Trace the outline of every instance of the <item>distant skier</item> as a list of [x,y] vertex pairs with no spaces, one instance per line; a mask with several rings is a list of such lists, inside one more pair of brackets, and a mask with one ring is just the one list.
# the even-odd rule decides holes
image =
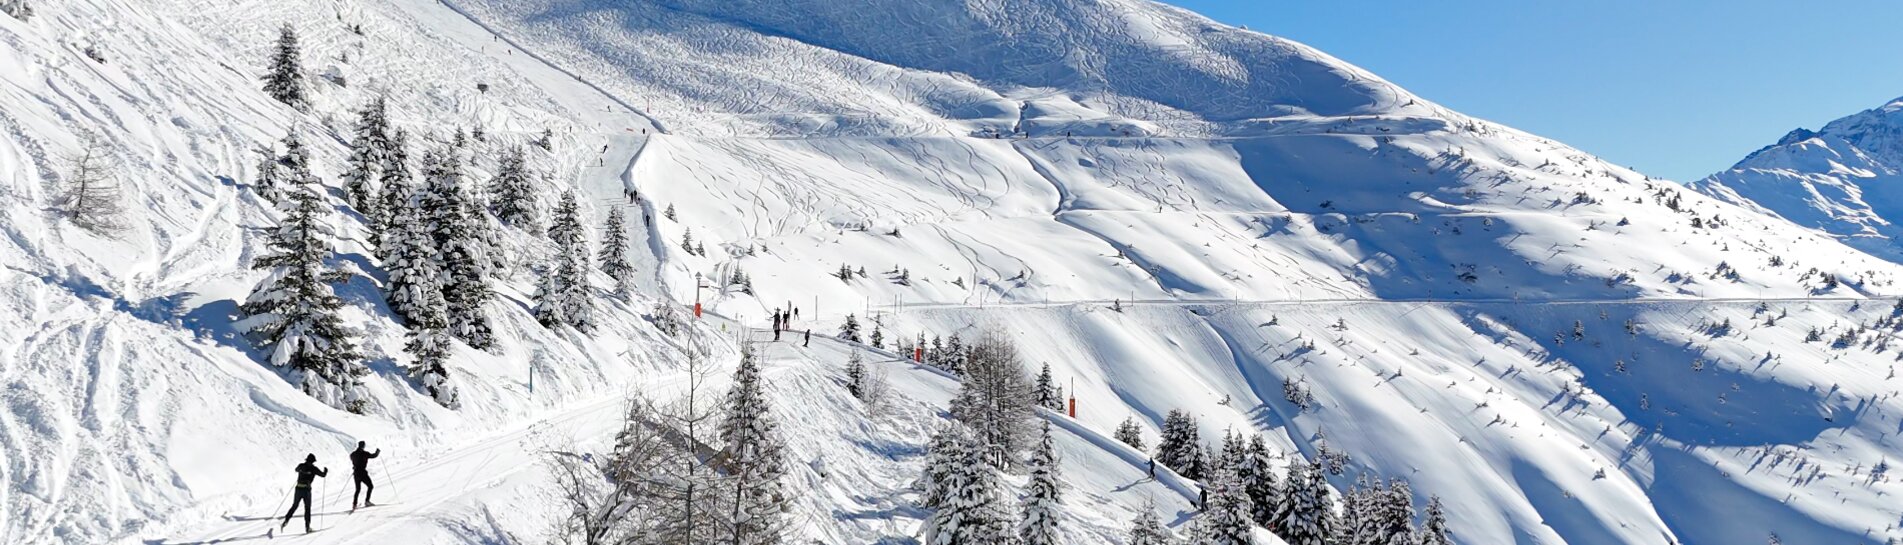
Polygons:
[[805,347],[810,346],[811,337],[811,333],[810,329],[806,329],[804,333],[804,338],[802,346]]
[[304,508],[304,521],[307,534],[311,532],[312,506],[311,485],[314,478],[319,477],[326,477],[328,472],[327,468],[318,468],[315,464],[316,458],[314,454],[307,454],[305,462],[295,467],[297,478],[290,510],[285,514],[280,525],[280,530],[286,526],[301,504]]
[[358,509],[358,492],[362,493],[362,506],[369,507],[377,505],[370,499],[374,490],[374,486],[367,469],[369,459],[379,457],[381,450],[379,449],[374,453],[366,451],[366,445],[365,441],[360,441],[357,449],[350,454],[350,458],[353,468],[353,482],[354,480],[352,510]]

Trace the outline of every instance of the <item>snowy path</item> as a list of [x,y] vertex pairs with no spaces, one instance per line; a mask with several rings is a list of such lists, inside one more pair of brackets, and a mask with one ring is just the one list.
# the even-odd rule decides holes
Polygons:
[[[434,507],[454,499],[494,486],[519,472],[534,467],[548,446],[549,434],[558,432],[583,437],[614,433],[627,399],[617,393],[586,402],[554,415],[423,460],[402,460],[400,452],[389,452],[372,462],[371,473],[381,486],[377,495],[386,504],[354,513],[347,512],[351,493],[348,461],[332,457],[318,460],[331,471],[328,477],[319,481],[313,513],[320,516],[313,524],[320,530],[302,543],[397,543],[389,533],[402,531],[400,522],[417,522]],[[266,538],[274,534],[289,500],[285,497],[274,510],[226,514],[225,520],[180,537],[147,543],[174,544],[226,543]],[[302,534],[296,520],[281,536]],[[291,476],[287,473],[284,485],[288,485]]]
[[1591,305],[1706,304],[1791,303],[1826,302],[1889,301],[1894,298],[1836,297],[1809,297],[1805,298],[1587,298],[1567,299],[1455,298],[1324,298],[1306,299],[1252,299],[1230,298],[1202,299],[1093,299],[1050,301],[995,302],[978,305],[958,303],[909,303],[872,305],[873,308],[894,310],[977,309],[1001,307],[1024,308],[1052,308],[1080,305],[1171,306],[1201,306],[1224,305],[1247,306],[1293,306],[1327,304],[1366,304],[1389,305],[1446,304]]

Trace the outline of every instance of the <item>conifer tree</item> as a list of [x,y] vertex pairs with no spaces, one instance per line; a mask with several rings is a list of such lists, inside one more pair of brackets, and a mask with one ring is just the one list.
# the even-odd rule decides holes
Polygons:
[[82,130],[80,134],[80,150],[61,157],[62,168],[53,199],[53,208],[76,226],[101,235],[116,234],[125,228],[123,197],[119,180],[118,164],[105,140],[96,133]]
[[1289,474],[1285,480],[1288,484],[1285,502],[1276,519],[1275,533],[1291,545],[1328,545],[1336,530],[1330,505],[1329,492],[1324,469],[1314,462],[1295,461],[1290,466]]
[[285,150],[285,154],[279,158],[280,165],[283,176],[280,180],[280,188],[287,185],[301,187],[312,184],[317,184],[318,180],[311,167],[312,160],[309,151],[294,130],[285,136],[281,143]]
[[610,212],[603,228],[602,243],[599,258],[601,271],[614,281],[615,293],[625,296],[632,293],[635,271],[628,257],[628,241],[623,212],[620,208],[613,208]]
[[497,171],[488,186],[492,201],[491,206],[496,217],[505,224],[533,233],[540,233],[540,208],[537,203],[532,174],[527,166],[524,151],[519,147],[512,147],[505,151],[499,163]]
[[1250,498],[1253,510],[1252,518],[1259,526],[1272,527],[1273,517],[1283,500],[1282,486],[1276,479],[1265,440],[1259,433],[1251,437],[1248,453],[1240,473],[1244,481],[1245,491]]
[[853,342],[860,342],[860,327],[856,317],[852,314],[848,314],[841,327],[840,333],[840,337],[845,340]]
[[[388,149],[383,158],[384,162],[379,168],[379,201],[378,208],[383,212],[375,219],[381,222],[374,227],[377,233],[391,233],[399,228],[396,223],[403,210],[412,207],[411,199],[414,195],[415,189],[408,159],[408,134],[399,129],[392,129],[389,134]],[[420,222],[413,216],[412,222]]]
[[[366,218],[372,227],[383,225],[382,215],[388,212],[382,208],[375,185],[381,181],[383,168],[390,162],[391,144],[387,115],[387,99],[381,95],[373,99],[360,110],[355,133],[349,144],[349,151],[343,176],[345,193],[350,205]],[[373,238],[378,232],[373,228]]]
[[1412,545],[1415,540],[1415,531],[1412,524],[1414,513],[1411,488],[1405,480],[1394,478],[1389,480],[1386,489],[1380,491],[1376,496],[1374,521],[1375,525],[1376,545]]
[[[457,388],[449,380],[446,362],[452,349],[453,338],[447,333],[446,305],[443,300],[439,274],[432,258],[427,254],[419,254],[413,267],[406,268],[409,277],[405,289],[413,296],[406,319],[408,328],[405,349],[414,359],[409,369],[411,374],[434,400],[448,408],[458,408],[460,404]],[[427,234],[418,229],[405,229],[405,239],[428,243]],[[402,214],[413,217],[418,214],[406,206]],[[392,270],[393,285],[395,274]]]
[[852,395],[857,398],[862,398],[864,393],[866,370],[859,351],[855,350],[850,354],[845,371],[847,376],[847,388]]
[[307,95],[307,87],[300,59],[300,50],[296,31],[289,23],[285,23],[281,28],[270,62],[268,72],[263,78],[265,83],[263,89],[269,96],[301,112],[308,110],[309,102]]
[[568,325],[584,331],[591,330],[594,322],[593,298],[588,289],[587,272],[590,268],[575,192],[569,191],[564,194],[548,232],[556,248],[555,263],[545,275],[535,296],[537,303],[535,313],[539,322],[546,327]]
[[875,325],[874,329],[870,337],[870,343],[873,348],[883,348],[884,340],[884,335],[881,327]]
[[1032,392],[1036,405],[1053,411],[1064,412],[1064,402],[1061,387],[1055,385],[1050,366],[1044,362],[1036,379]]
[[283,187],[289,185],[280,158],[273,145],[267,144],[256,148],[260,156],[257,169],[258,173],[252,185],[254,192],[268,202],[276,202]]
[[1175,409],[1166,415],[1161,437],[1155,455],[1157,461],[1173,469],[1180,475],[1195,480],[1201,480],[1204,476],[1204,451],[1200,441],[1198,427],[1190,415],[1181,409]]
[[934,434],[927,446],[928,462],[919,482],[921,508],[935,510],[946,505],[956,478],[955,469],[965,460],[965,451],[968,447],[967,431],[954,425],[942,427]]
[[1197,526],[1196,545],[1251,545],[1251,515],[1252,507],[1241,480],[1234,471],[1226,467],[1217,467],[1212,471],[1201,523]]
[[1416,541],[1416,545],[1452,545],[1443,505],[1437,496],[1431,498],[1426,509],[1425,518]]
[[1142,435],[1142,429],[1139,423],[1132,417],[1127,417],[1114,432],[1113,437],[1118,441],[1140,451],[1145,450],[1145,444]]
[[732,502],[734,513],[731,543],[758,545],[777,543],[781,540],[781,508],[784,502],[780,481],[784,471],[783,448],[759,372],[758,360],[754,347],[742,346],[742,360],[734,375],[733,385],[726,398],[724,418],[719,428],[719,435],[725,445],[722,454],[728,462],[728,472],[733,482]]
[[338,314],[343,304],[330,285],[349,280],[350,274],[330,267],[332,249],[327,238],[332,234],[326,222],[327,211],[316,184],[306,184],[286,189],[292,208],[268,242],[273,252],[256,260],[253,267],[271,272],[267,278],[253,291],[241,307],[251,333],[261,340],[271,364],[289,370],[290,380],[308,394],[336,408],[361,413],[365,406],[360,377],[367,372],[355,343],[356,332],[346,326]]
[[1176,540],[1162,524],[1160,519],[1156,514],[1154,503],[1146,502],[1133,523],[1127,541],[1127,545],[1177,545]]
[[425,156],[423,165],[424,185],[418,189],[417,206],[427,214],[426,223],[439,253],[445,279],[443,290],[449,333],[474,348],[484,351],[495,346],[494,334],[485,308],[495,295],[488,283],[492,261],[489,254],[491,249],[482,237],[480,219],[473,216],[473,199],[464,186],[464,173],[459,153],[452,147],[432,151]]
[[[945,494],[942,503],[926,522],[924,542],[928,545],[991,545],[1010,541],[1014,536],[1011,530],[1010,517],[1003,504],[999,471],[987,457],[984,449],[973,446],[963,448],[964,459],[952,468],[943,484]],[[968,442],[973,440],[970,436],[961,434],[959,441]]]
[[[414,198],[392,210],[391,230],[384,235],[384,244],[379,247],[380,258],[388,279],[385,285],[385,300],[392,310],[414,329],[419,322],[443,322],[442,329],[447,327],[446,307],[442,277],[443,272],[436,243],[425,220],[428,214]],[[385,188],[393,192],[403,192],[408,182]]]
[[1061,545],[1057,529],[1059,512],[1062,506],[1062,490],[1060,469],[1056,455],[1048,421],[1043,421],[1039,443],[1034,446],[1028,465],[1030,475],[1026,495],[1022,501],[1021,516],[1018,529],[1019,545]]

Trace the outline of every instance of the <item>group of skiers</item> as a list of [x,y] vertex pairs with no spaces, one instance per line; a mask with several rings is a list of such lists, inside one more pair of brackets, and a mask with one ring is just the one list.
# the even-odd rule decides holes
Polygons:
[[[775,309],[772,314],[772,321],[774,337],[774,342],[781,340],[782,331],[791,331],[790,323],[800,314],[796,306],[791,310]],[[804,331],[804,338],[802,346],[810,346],[811,334],[810,327]]]
[[[295,467],[296,481],[293,491],[291,506],[283,517],[279,529],[286,527],[301,505],[304,509],[304,523],[306,533],[314,531],[311,525],[313,504],[311,488],[315,478],[328,477],[328,468],[318,468],[316,454],[307,454],[305,461]],[[353,471],[352,475],[354,483],[352,505],[353,513],[359,506],[359,494],[364,508],[377,505],[370,499],[375,487],[368,471],[368,461],[381,455],[380,448],[374,452],[368,451],[364,441],[359,441],[357,449],[349,454]]]

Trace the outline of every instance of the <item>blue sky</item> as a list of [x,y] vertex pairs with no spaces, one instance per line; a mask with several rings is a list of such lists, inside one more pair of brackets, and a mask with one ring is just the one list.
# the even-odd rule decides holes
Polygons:
[[1507,0],[1389,1],[1165,0],[1224,22],[1300,41],[1365,68],[1424,97],[1459,111],[1556,139],[1643,172],[1684,182],[1718,171],[1796,127],[1817,128],[1827,121],[1903,97],[1903,4],[1876,1],[1656,0],[1511,1]]

